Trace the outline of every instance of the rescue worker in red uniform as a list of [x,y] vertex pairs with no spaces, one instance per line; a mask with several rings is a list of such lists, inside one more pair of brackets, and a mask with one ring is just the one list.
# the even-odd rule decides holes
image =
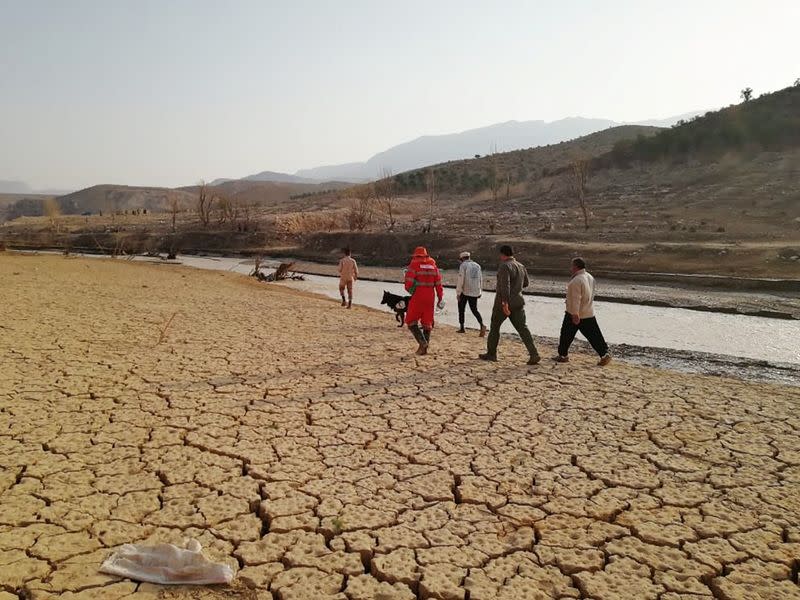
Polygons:
[[444,306],[442,280],[441,275],[434,259],[428,255],[426,248],[422,247],[416,247],[411,262],[406,270],[405,288],[411,295],[406,316],[406,324],[420,346],[415,354],[422,355],[426,354],[430,342],[431,332],[434,326],[434,304],[437,298],[440,310]]

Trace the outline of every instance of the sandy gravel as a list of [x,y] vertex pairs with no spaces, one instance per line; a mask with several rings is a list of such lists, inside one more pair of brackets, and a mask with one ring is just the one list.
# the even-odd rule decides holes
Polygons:
[[[587,355],[564,365],[525,366],[522,345],[504,341],[499,365],[475,362],[480,340],[437,328],[431,356],[415,359],[409,334],[393,327],[392,316],[358,308],[348,311],[332,302],[230,274],[110,261],[0,255],[0,599],[29,598],[116,599],[120,598],[375,599],[579,599],[610,600],[797,599],[800,552],[800,402],[797,389],[615,365],[601,371]],[[227,561],[239,571],[231,589],[166,590],[98,574],[97,567],[113,548],[125,542],[181,541],[185,536],[199,538],[210,558]]]

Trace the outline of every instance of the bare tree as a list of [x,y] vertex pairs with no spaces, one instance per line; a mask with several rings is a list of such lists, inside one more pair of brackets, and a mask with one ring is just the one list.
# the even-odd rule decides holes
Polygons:
[[119,206],[119,197],[117,193],[113,190],[107,190],[105,194],[105,199],[104,204],[108,211],[111,215],[111,220],[113,224],[115,221],[115,216],[120,213]]
[[750,87],[748,87],[741,90],[740,95],[744,102],[747,102],[751,100],[753,92],[753,89]]
[[576,158],[572,163],[572,169],[574,178],[573,182],[575,191],[578,197],[579,203],[583,214],[585,229],[589,230],[588,212],[585,199],[586,193],[586,187],[589,176],[589,161],[583,158]]
[[426,182],[429,206],[429,212],[427,225],[425,229],[425,233],[429,233],[432,231],[434,214],[435,207],[438,199],[438,192],[436,182],[436,173],[434,169],[430,168],[427,173]]
[[366,184],[353,188],[349,191],[350,199],[347,215],[348,226],[351,231],[363,231],[374,221],[375,205],[374,190],[372,185]]
[[216,202],[217,222],[218,225],[222,225],[227,222],[235,223],[238,215],[238,204],[225,195],[218,195],[214,194],[213,198]]
[[793,86],[794,85],[796,87],[800,87],[800,78],[797,78],[794,82]]
[[172,192],[168,192],[168,207],[171,214],[172,224],[172,233],[176,233],[176,217],[181,208],[180,200],[176,192],[170,191]]
[[376,199],[378,202],[380,210],[385,214],[387,231],[393,233],[396,223],[395,207],[396,195],[396,184],[391,168],[383,168],[380,174],[380,178],[374,185]]
[[501,184],[501,175],[498,166],[498,158],[496,145],[493,145],[491,149],[488,178],[490,188],[492,192],[492,197],[495,208],[497,205],[497,201]]
[[245,232],[251,230],[251,220],[254,207],[254,204],[246,200],[237,201],[237,215],[239,215],[239,221],[237,225],[237,229]]
[[202,225],[206,228],[210,223],[211,215],[211,211],[214,199],[213,194],[209,199],[207,186],[204,181],[201,181],[198,192],[197,212]]
[[45,198],[43,205],[43,212],[49,221],[50,227],[53,231],[57,231],[58,227],[57,219],[61,213],[59,204],[55,198]]

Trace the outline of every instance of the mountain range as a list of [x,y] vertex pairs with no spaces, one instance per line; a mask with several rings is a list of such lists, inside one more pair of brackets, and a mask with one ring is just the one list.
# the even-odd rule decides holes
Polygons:
[[501,152],[549,145],[573,139],[623,124],[669,127],[681,120],[687,120],[705,111],[696,111],[668,118],[649,120],[632,123],[621,123],[606,119],[571,117],[550,122],[540,120],[528,121],[510,121],[452,134],[422,136],[411,141],[394,146],[371,157],[367,161],[324,166],[299,170],[294,175],[302,178],[316,180],[362,181],[377,179],[386,168],[396,174],[430,165],[496,152]]
[[[322,166],[299,170],[292,174],[269,171],[264,171],[237,179],[251,181],[302,184],[317,184],[327,182],[361,182],[376,179],[387,169],[396,174],[430,165],[482,155],[554,144],[625,124],[669,127],[682,119],[687,120],[706,111],[695,111],[668,118],[642,121],[634,123],[621,123],[607,119],[576,117],[570,117],[550,122],[541,120],[523,121],[510,121],[450,134],[422,136],[379,152],[366,161]],[[65,191],[33,191],[25,182],[13,181],[0,181],[0,193],[35,194],[61,194]],[[218,185],[238,178],[220,178],[212,181],[210,185]]]

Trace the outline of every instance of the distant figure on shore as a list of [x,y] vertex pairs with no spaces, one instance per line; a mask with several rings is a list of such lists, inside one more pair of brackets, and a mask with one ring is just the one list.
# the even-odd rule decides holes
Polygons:
[[593,303],[595,287],[594,277],[586,271],[585,261],[579,257],[572,259],[570,268],[571,278],[567,285],[566,302],[566,311],[560,333],[557,362],[564,363],[569,361],[568,355],[569,349],[578,331],[582,333],[600,357],[599,366],[606,366],[611,360],[608,347],[594,315]]
[[[338,271],[340,278],[339,289],[342,300],[342,307],[352,308],[353,290],[354,281],[358,278],[358,269],[356,261],[352,257],[350,247],[342,248],[343,257],[339,260]],[[345,296],[345,289],[347,293],[347,299]]]
[[460,328],[457,333],[465,333],[465,311],[467,304],[478,322],[480,329],[479,337],[484,337],[486,333],[486,328],[477,306],[477,302],[482,293],[483,280],[481,266],[471,259],[471,254],[465,251],[460,254],[460,265],[456,288],[456,292],[458,303],[458,312]]
[[501,325],[508,318],[518,333],[529,354],[528,365],[537,365],[541,359],[534,343],[533,338],[526,324],[526,316],[524,308],[525,302],[522,292],[529,284],[529,280],[525,266],[514,259],[512,246],[504,245],[500,247],[500,264],[497,271],[497,282],[495,299],[487,344],[487,352],[478,356],[481,360],[496,361]]
[[405,279],[405,288],[411,295],[406,316],[406,324],[419,345],[416,355],[426,355],[430,343],[431,333],[434,326],[434,304],[437,298],[439,309],[444,308],[442,279],[435,260],[429,256],[426,248],[420,246],[415,249],[412,259],[406,270]]

